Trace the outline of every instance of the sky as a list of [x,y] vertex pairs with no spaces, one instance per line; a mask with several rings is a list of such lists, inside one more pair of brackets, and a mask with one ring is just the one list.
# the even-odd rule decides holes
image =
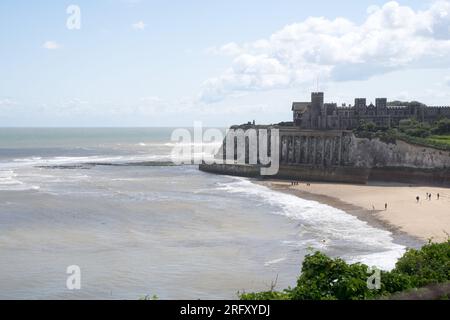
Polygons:
[[386,97],[390,100],[417,100],[430,105],[450,105],[450,0],[391,1],[381,0],[244,0],[177,0],[95,0],[50,1],[2,0],[0,4],[0,126],[39,127],[192,126],[195,121],[202,121],[204,126],[227,126],[254,120],[265,124],[291,120],[291,105],[293,101],[309,101],[311,91],[324,91],[326,102],[353,103],[355,97],[366,97],[369,103],[377,97]]

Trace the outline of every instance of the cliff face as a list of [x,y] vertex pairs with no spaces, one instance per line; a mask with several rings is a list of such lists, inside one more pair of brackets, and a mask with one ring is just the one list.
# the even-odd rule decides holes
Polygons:
[[410,144],[398,139],[395,144],[388,144],[377,139],[370,140],[353,136],[350,145],[350,161],[354,166],[368,168],[395,167],[426,169],[443,169],[450,168],[450,152]]
[[[377,139],[358,138],[351,131],[341,130],[303,130],[296,127],[291,126],[287,127],[277,127],[279,131],[279,171],[274,177],[279,178],[318,181],[328,181],[358,183],[366,183],[370,181],[380,181],[450,185],[450,152],[411,144],[398,140],[394,143],[386,143]],[[200,170],[221,174],[256,177],[260,176],[259,165],[248,165],[250,147],[245,147],[248,142],[242,138],[241,143],[235,142],[235,155],[238,144],[245,153],[246,164],[239,163],[229,164],[201,165]],[[218,158],[222,160],[226,153],[219,152]]]

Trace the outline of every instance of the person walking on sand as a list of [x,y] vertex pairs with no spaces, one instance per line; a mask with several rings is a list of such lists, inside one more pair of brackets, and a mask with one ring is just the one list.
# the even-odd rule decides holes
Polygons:
[[418,196],[416,196],[416,200],[418,204],[419,203],[420,197]]
[[439,200],[440,196],[439,192],[438,194],[437,192],[437,200]]
[[387,209],[388,205],[389,204],[385,203],[385,212]]

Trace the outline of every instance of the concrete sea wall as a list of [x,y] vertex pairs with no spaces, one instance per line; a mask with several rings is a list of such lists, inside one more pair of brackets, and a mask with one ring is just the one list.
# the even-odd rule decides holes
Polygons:
[[231,164],[202,164],[198,167],[202,171],[212,173],[225,175],[258,178],[270,178],[294,180],[309,181],[325,181],[347,183],[352,183],[365,184],[368,180],[370,173],[370,169],[362,168],[340,167],[328,168],[304,166],[290,166],[282,165],[279,169],[278,174],[273,176],[260,176],[260,166]]

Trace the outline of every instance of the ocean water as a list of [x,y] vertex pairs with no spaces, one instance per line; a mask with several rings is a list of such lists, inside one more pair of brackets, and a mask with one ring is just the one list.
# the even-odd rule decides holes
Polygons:
[[[174,145],[170,140],[172,129],[168,128],[132,129],[0,129],[0,299],[137,299],[146,295],[156,295],[162,299],[233,299],[238,291],[267,290],[275,279],[279,289],[295,285],[304,256],[314,249],[355,262],[359,261],[386,269],[392,268],[405,249],[406,242],[393,236],[390,232],[375,228],[340,210],[315,202],[271,190],[248,179],[208,174],[199,171],[196,165],[171,165],[170,154]],[[72,291],[66,288],[66,268],[75,264],[81,268],[81,289]]]

